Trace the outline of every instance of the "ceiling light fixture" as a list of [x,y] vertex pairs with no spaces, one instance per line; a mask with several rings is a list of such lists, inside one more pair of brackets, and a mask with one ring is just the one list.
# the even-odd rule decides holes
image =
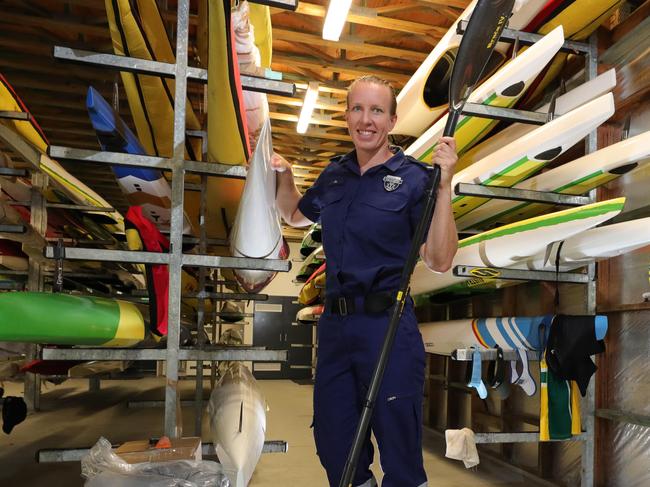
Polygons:
[[308,128],[317,99],[319,87],[319,82],[310,82],[304,98],[303,104],[297,124],[296,129],[297,133],[304,134]]
[[339,41],[340,36],[351,6],[352,0],[330,0],[327,13],[324,21],[322,37],[327,40],[334,41]]

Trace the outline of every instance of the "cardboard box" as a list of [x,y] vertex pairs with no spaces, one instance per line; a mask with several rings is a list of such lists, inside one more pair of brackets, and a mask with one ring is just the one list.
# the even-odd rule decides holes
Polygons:
[[146,462],[158,462],[178,460],[202,460],[202,454],[201,439],[197,437],[185,437],[187,438],[171,439],[171,448],[154,448],[154,445],[148,440],[140,440],[127,442],[115,449],[115,453],[130,464]]

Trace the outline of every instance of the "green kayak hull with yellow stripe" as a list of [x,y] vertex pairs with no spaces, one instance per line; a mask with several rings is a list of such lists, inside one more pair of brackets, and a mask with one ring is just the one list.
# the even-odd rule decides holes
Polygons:
[[111,347],[132,347],[145,337],[145,324],[142,315],[135,305],[128,302],[98,297],[32,292],[10,292],[0,294],[0,341],[22,342],[65,345],[77,345]]
[[[546,165],[565,152],[594,130],[614,113],[615,106],[612,94],[608,93],[536,129],[454,175],[452,182],[452,188],[459,183],[469,183],[487,186],[508,187],[514,186],[539,171]],[[452,209],[456,220],[476,209],[490,200],[486,198],[459,195],[452,198]]]
[[[495,268],[507,267],[511,268],[536,256],[555,241],[563,240],[596,226],[616,216],[624,208],[625,198],[618,198],[548,214],[493,229],[459,241],[458,250],[453,260],[452,267],[459,265]],[[443,273],[433,273],[420,261],[416,266],[411,279],[411,292],[413,296],[423,295],[416,302],[426,301],[426,295],[464,281],[469,278],[455,276],[451,269]]]

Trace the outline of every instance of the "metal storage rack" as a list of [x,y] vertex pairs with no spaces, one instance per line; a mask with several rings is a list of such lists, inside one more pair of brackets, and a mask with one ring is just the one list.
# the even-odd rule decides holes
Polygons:
[[[574,206],[596,202],[596,190],[592,190],[587,197],[523,190],[512,188],[487,187],[479,185],[461,183],[454,189],[457,194]],[[586,314],[596,314],[596,296],[595,263],[589,265],[586,273],[561,273],[538,271],[519,270],[504,268],[497,269],[500,279],[539,280],[579,283],[586,284]],[[594,485],[595,439],[595,382],[588,390],[582,409],[583,415],[583,433],[565,441],[583,441],[581,461],[581,487],[590,487]],[[472,115],[526,123],[542,124],[547,121],[545,114],[473,104],[468,104],[463,112]],[[595,35],[586,43],[566,41],[561,49],[585,55],[585,66],[586,82],[597,76],[597,48]],[[539,432],[516,432],[508,433],[488,432],[475,434],[476,443],[485,444],[539,442]],[[505,29],[500,40],[531,44],[541,39],[541,35],[522,32]],[[586,139],[585,149],[588,154],[597,150],[597,131],[593,131]],[[472,271],[477,267],[458,265],[452,270],[456,276],[473,277]],[[457,349],[454,354],[455,360],[466,361],[472,360],[473,351],[469,349]],[[490,350],[481,350],[481,360],[495,360],[496,353]],[[464,21],[458,25],[458,32],[462,34],[468,22]],[[538,359],[538,354],[529,352],[529,358],[534,360]]]
[[[199,297],[198,325],[201,329],[205,317],[204,298],[223,299],[235,296],[221,293],[205,293],[206,268],[223,268],[269,270],[285,272],[290,269],[290,261],[227,257],[206,255],[206,237],[203,224],[199,244],[199,255],[182,253],[183,235],[183,205],[186,173],[201,174],[203,190],[208,176],[226,177],[243,179],[247,175],[244,167],[225,164],[184,160],[187,79],[192,79],[207,83],[207,70],[188,66],[189,0],[178,0],[176,58],[175,64],[77,50],[56,46],[53,55],[60,60],[98,65],[107,68],[175,78],[173,155],[169,158],[83,150],[65,147],[51,146],[48,152],[53,158],[152,168],[171,171],[171,208],[170,251],[166,254],[146,252],[96,249],[75,247],[65,249],[64,259],[156,264],[166,264],[170,270],[168,316],[169,326],[166,349],[96,349],[90,348],[64,349],[32,347],[30,358],[40,357],[47,360],[166,360],[166,378],[164,424],[164,435],[173,436],[177,430],[176,417],[179,360],[213,361],[228,360],[247,361],[251,360],[286,361],[287,350],[267,350],[257,347],[205,347],[201,339],[198,348],[179,348],[179,337],[181,310],[181,271],[183,266],[198,267],[200,291],[195,297]],[[39,190],[47,185],[47,176],[35,171],[32,175],[33,188],[31,224],[39,233],[44,234],[47,216],[45,200]],[[295,94],[295,86],[291,83],[242,75],[241,79],[244,89],[288,96]],[[26,380],[25,396],[30,407],[38,409],[40,394],[40,377],[28,373]],[[43,273],[39,263],[30,258],[28,277],[28,290],[43,291]],[[38,153],[15,136],[10,145],[38,168]],[[257,2],[281,8],[296,10],[297,0],[258,0]],[[202,395],[202,367],[197,372],[197,413],[201,411]],[[55,247],[47,246],[45,257],[55,258]],[[202,197],[200,219],[205,216],[205,198]],[[200,414],[197,414],[196,430],[200,433]],[[251,299],[264,299],[261,294]],[[270,451],[279,451],[276,446]]]

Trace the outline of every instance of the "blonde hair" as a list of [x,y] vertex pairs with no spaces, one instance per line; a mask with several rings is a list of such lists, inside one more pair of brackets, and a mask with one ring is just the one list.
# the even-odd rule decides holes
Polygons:
[[349,106],[349,96],[352,90],[357,84],[364,83],[370,83],[378,85],[387,87],[389,90],[391,98],[390,113],[391,117],[396,114],[397,102],[396,97],[395,90],[392,84],[388,81],[384,79],[374,75],[367,75],[356,79],[351,83],[348,87],[346,98],[346,102]]

